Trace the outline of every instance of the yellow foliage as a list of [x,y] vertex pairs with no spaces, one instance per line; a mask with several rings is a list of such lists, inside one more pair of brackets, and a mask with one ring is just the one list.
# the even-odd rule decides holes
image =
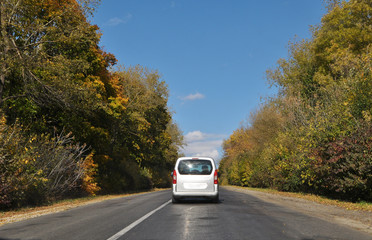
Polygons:
[[[95,175],[97,170],[98,164],[95,164],[93,158],[94,154],[93,152],[87,156],[84,161],[83,166],[84,170],[84,174],[82,186],[83,190],[87,192],[87,193],[91,195],[95,195],[100,189],[100,188],[94,178],[94,174]],[[107,158],[109,157],[107,156],[106,156]]]

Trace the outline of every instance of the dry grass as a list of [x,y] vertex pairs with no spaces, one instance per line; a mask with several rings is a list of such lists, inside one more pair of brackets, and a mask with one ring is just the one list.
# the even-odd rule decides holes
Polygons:
[[252,188],[244,187],[232,186],[234,187],[246,189],[274,194],[290,197],[300,198],[314,202],[320,203],[321,204],[337,206],[348,210],[356,210],[363,211],[372,212],[372,203],[368,202],[364,202],[356,203],[338,200],[330,199],[325,197],[312,194],[300,193],[285,192],[281,192],[276,190],[270,189]]
[[[40,216],[52,213],[56,213],[77,207],[107,200],[112,199],[147,193],[148,192],[141,192],[139,193],[134,193],[115,195],[96,196],[81,198],[73,199],[69,199],[56,202],[46,206],[36,207],[23,208],[15,210],[5,211],[0,211],[0,226],[9,223],[15,222]],[[165,189],[155,189],[151,191],[160,191]]]

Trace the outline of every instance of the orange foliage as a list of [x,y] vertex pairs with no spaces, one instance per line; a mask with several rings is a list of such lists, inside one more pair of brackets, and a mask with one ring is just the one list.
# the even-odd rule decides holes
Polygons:
[[82,188],[84,191],[90,195],[95,195],[100,189],[100,188],[97,184],[94,177],[96,174],[98,164],[95,164],[93,158],[94,154],[93,152],[87,156],[83,164],[84,171],[84,175],[83,179]]

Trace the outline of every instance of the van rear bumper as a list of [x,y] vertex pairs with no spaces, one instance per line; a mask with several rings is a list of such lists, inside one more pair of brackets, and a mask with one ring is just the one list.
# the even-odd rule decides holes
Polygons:
[[219,195],[218,186],[215,186],[214,189],[216,190],[212,191],[185,191],[179,192],[181,191],[175,191],[176,187],[177,186],[173,185],[173,189],[172,194],[173,198],[178,199],[189,197],[200,197],[215,198]]

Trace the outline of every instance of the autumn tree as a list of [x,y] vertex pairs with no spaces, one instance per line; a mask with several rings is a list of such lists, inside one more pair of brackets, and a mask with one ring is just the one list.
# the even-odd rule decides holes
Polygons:
[[[140,66],[126,68],[124,67],[119,68],[115,75],[119,91],[118,94],[127,100],[125,112],[120,116],[116,126],[121,131],[114,131],[123,134],[114,142],[123,144],[119,148],[126,149],[127,155],[120,155],[123,160],[139,167],[137,174],[129,177],[134,180],[140,176],[145,176],[156,186],[165,186],[169,185],[169,173],[174,163],[178,156],[179,147],[183,144],[181,133],[176,124],[172,122],[171,117],[172,117],[167,105],[168,99],[168,90],[165,82],[160,80],[160,77],[157,71],[151,71]],[[113,179],[107,179],[109,182]]]
[[271,179],[269,175],[269,170],[272,164],[270,160],[272,156],[265,150],[272,145],[278,134],[283,129],[283,120],[280,114],[275,108],[274,106],[264,105],[262,107],[252,114],[247,122],[242,124],[240,128],[235,131],[228,139],[224,141],[223,148],[225,153],[220,165],[220,170],[222,174],[222,179],[228,178],[227,180],[230,184],[247,186],[266,187],[271,186]]
[[[277,68],[267,71],[267,77],[272,84],[278,87],[279,91],[278,95],[265,104],[273,107],[280,117],[282,125],[269,142],[262,141],[254,148],[247,146],[245,151],[250,155],[259,149],[259,157],[266,160],[265,167],[258,171],[258,176],[264,176],[271,181],[271,187],[289,191],[309,191],[354,200],[370,200],[371,167],[370,144],[370,135],[372,104],[372,94],[371,60],[372,40],[371,20],[372,2],[367,0],[354,0],[350,1],[329,1],[329,12],[323,17],[320,25],[312,28],[312,38],[307,40],[296,40],[289,45],[290,50],[288,59],[279,59]],[[250,139],[259,139],[266,134],[259,130],[271,126],[266,122],[261,120],[262,126],[252,125],[247,132]],[[264,181],[264,177],[259,178]]]
[[[182,135],[177,126],[172,120],[172,116],[168,108],[168,90],[157,71],[150,71],[140,66],[113,70],[116,60],[113,54],[104,52],[99,45],[101,34],[98,27],[90,24],[87,18],[97,1],[83,0],[3,0],[0,6],[1,20],[0,51],[0,104],[2,117],[6,129],[18,128],[20,142],[17,148],[29,148],[25,139],[37,137],[39,145],[32,147],[36,154],[43,150],[43,140],[46,147],[55,141],[59,148],[52,161],[72,171],[60,171],[56,176],[57,182],[62,183],[64,179],[75,179],[68,189],[81,190],[87,194],[120,192],[169,185],[169,171],[178,154],[178,149],[182,144]],[[47,157],[31,161],[33,171],[25,170],[30,173],[40,173],[41,182],[35,185],[35,193],[42,189],[54,189],[54,185],[50,185],[52,177],[43,180],[48,168]],[[1,162],[1,176],[12,176],[11,166],[23,166],[25,159],[15,154],[13,159],[4,158],[4,150],[0,154],[0,159],[7,159]],[[85,146],[83,151],[75,157],[67,158],[64,152],[73,151],[74,146]],[[11,187],[20,189],[16,180]],[[0,134],[0,138],[7,139],[5,132]],[[57,137],[51,137],[63,132],[68,133]],[[76,172],[83,173],[74,178]],[[54,195],[59,195],[58,191],[53,191]],[[72,159],[65,163],[64,159]]]

